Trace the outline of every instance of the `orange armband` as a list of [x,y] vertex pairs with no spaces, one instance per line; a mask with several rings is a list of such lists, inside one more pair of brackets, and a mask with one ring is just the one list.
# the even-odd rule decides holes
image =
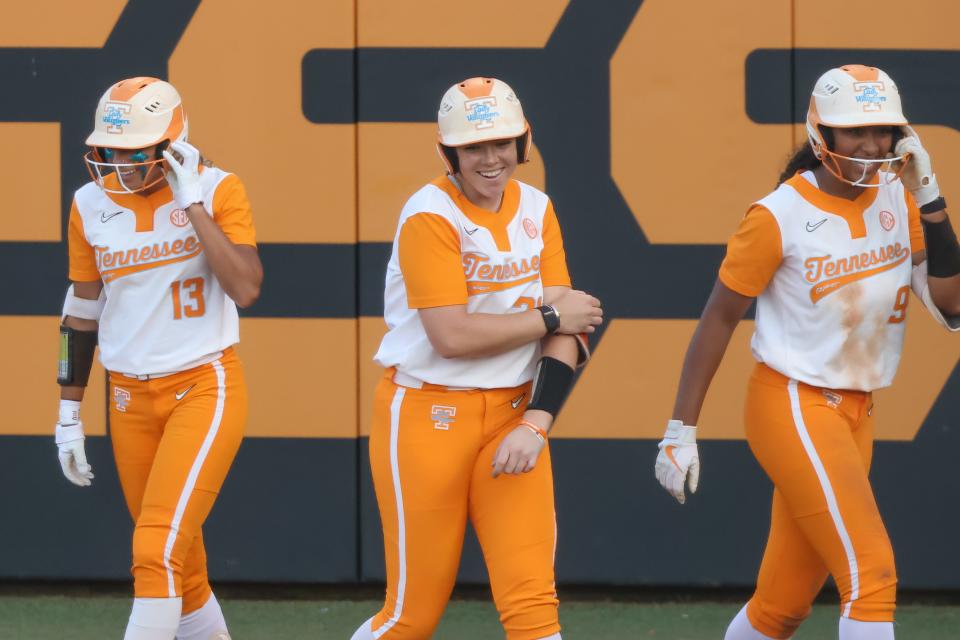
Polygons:
[[548,437],[548,432],[541,427],[529,421],[525,420],[521,420],[518,426],[524,426],[533,431],[542,442],[546,441]]

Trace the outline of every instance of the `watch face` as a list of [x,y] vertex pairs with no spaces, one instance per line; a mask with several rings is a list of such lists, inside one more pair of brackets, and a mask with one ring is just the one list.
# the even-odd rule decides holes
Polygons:
[[545,324],[548,332],[551,333],[555,332],[559,327],[559,319],[558,315],[553,307],[545,305],[542,309]]

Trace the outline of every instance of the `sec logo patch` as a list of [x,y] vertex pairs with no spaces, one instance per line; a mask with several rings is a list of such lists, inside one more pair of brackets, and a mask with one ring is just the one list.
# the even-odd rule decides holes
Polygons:
[[529,238],[534,239],[537,237],[538,231],[537,227],[533,221],[528,218],[524,218],[522,222],[525,231]]
[[189,223],[189,219],[186,213],[183,209],[177,209],[173,210],[170,215],[170,219],[171,223],[178,227],[185,227]]
[[895,225],[895,218],[891,212],[884,210],[879,213],[879,217],[880,223],[883,229],[887,231],[892,230]]

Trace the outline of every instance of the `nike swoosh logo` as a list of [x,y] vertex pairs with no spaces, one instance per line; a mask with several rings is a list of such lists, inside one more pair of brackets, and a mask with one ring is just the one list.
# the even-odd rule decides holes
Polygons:
[[511,401],[511,405],[513,409],[517,409],[525,397],[525,393],[522,393],[521,395]]
[[110,214],[103,212],[101,214],[101,222],[105,223],[117,216],[123,213],[123,211],[117,211]]
[[180,401],[195,385],[196,384],[192,385],[182,391],[178,392],[175,393],[175,400]]
[[673,453],[677,446],[665,446],[665,452],[667,456],[670,461],[678,470],[682,472],[682,468],[681,467],[675,458]]
[[480,227],[475,227],[474,229],[470,230],[469,230],[464,227],[464,230],[467,234],[472,236],[479,228]]
[[806,231],[810,232],[814,231],[826,222],[828,220],[826,218],[812,225],[809,221],[806,224]]

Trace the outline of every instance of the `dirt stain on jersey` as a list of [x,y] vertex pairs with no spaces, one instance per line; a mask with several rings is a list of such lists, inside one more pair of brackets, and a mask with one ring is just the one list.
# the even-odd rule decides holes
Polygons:
[[844,342],[838,354],[827,363],[829,367],[845,372],[856,388],[874,389],[880,385],[882,378],[882,354],[886,339],[887,322],[885,317],[865,318],[863,307],[863,288],[861,283],[851,283],[836,293],[836,301],[840,304],[841,326],[845,334]]

